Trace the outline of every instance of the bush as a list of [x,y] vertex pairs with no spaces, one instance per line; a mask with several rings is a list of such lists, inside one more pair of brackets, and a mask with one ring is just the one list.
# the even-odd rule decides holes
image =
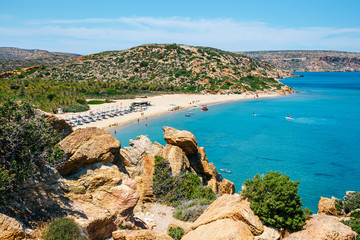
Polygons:
[[85,105],[87,104],[87,101],[84,99],[77,99],[76,102],[80,104]]
[[155,156],[155,161],[153,183],[153,191],[158,200],[176,208],[176,212],[174,216],[182,220],[194,220],[203,213],[203,212],[217,197],[210,187],[203,187],[199,177],[195,174],[191,173],[182,173],[174,178],[171,174],[171,169],[168,161],[159,156]]
[[105,102],[101,100],[91,100],[86,103],[88,104],[104,104]]
[[89,239],[87,235],[86,230],[77,225],[73,219],[65,218],[60,218],[51,223],[46,229],[42,235],[42,238],[44,238],[44,240],[85,240]]
[[78,104],[75,104],[67,106],[64,110],[66,112],[83,112],[89,110],[89,106],[87,105]]
[[348,226],[352,228],[351,229],[357,233],[358,235],[356,239],[359,240],[360,240],[360,219],[358,218],[351,218],[350,220],[346,220],[341,222]]
[[344,196],[344,201],[338,200],[338,198],[335,202],[335,205],[337,209],[337,210],[342,211],[342,210],[346,213],[348,213],[357,209],[360,208],[360,192],[348,192],[346,196]]
[[24,183],[26,179],[38,172],[37,169],[45,163],[54,164],[59,160],[63,160],[63,153],[57,144],[60,140],[60,136],[41,118],[36,115],[35,110],[30,103],[24,102],[19,104],[11,100],[6,100],[0,107],[0,201],[5,199],[11,192]]
[[304,226],[306,217],[302,208],[301,198],[298,195],[298,186],[300,182],[294,182],[290,180],[288,176],[280,174],[280,172],[269,172],[262,177],[257,174],[251,179],[245,181],[246,190],[243,191],[243,195],[249,198],[251,208],[264,224],[277,228],[283,228],[289,230],[299,230]]
[[180,227],[170,227],[169,230],[169,234],[167,234],[175,240],[180,240],[183,236],[185,233],[184,229]]

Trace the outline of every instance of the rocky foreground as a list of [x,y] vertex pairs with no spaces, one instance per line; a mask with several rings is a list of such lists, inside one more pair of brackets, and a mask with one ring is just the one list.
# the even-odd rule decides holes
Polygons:
[[[319,214],[311,216],[303,230],[293,233],[286,232],[264,226],[251,209],[249,201],[244,197],[235,193],[234,184],[220,175],[214,165],[208,162],[204,148],[198,146],[195,136],[187,131],[182,131],[169,127],[163,127],[164,137],[167,144],[163,146],[157,142],[153,143],[147,136],[140,136],[135,140],[130,140],[130,147],[121,148],[120,142],[105,131],[95,128],[79,129],[73,132],[66,125],[64,121],[51,117],[46,120],[52,122],[63,135],[63,140],[59,143],[65,154],[64,161],[54,169],[44,165],[38,174],[32,178],[13,195],[13,200],[6,205],[0,207],[0,239],[38,239],[42,223],[64,215],[72,218],[89,233],[90,239],[173,239],[167,235],[168,227],[182,227],[185,231],[184,240],[201,239],[342,239],[356,239],[356,233],[349,227],[338,221],[345,217],[336,211],[334,200],[322,198],[319,204]],[[185,222],[172,218],[172,208],[156,203],[156,197],[153,192],[153,180],[155,156],[161,156],[169,162],[172,176],[185,172],[196,173],[204,186],[209,186],[219,197],[193,222]]]

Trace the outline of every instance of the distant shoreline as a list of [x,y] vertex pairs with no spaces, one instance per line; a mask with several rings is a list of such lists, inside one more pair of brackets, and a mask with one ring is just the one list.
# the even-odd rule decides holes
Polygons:
[[[75,130],[79,128],[94,127],[105,129],[109,129],[132,122],[140,121],[144,119],[169,112],[169,108],[175,106],[179,106],[183,109],[192,108],[194,105],[199,106],[225,102],[246,100],[284,96],[276,91],[271,93],[236,94],[222,95],[200,94],[168,94],[145,98],[141,98],[121,100],[115,100],[114,102],[97,105],[90,105],[90,111],[95,111],[120,106],[130,106],[131,103],[138,100],[145,100],[150,102],[151,106],[146,110],[142,112],[135,112],[101,120],[74,127],[72,128]],[[64,113],[62,114],[56,114],[57,117],[65,119],[75,116],[82,115],[85,113]]]

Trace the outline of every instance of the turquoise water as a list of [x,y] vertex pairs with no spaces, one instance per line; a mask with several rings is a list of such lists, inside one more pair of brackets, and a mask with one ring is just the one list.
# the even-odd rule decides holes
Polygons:
[[[209,160],[214,163],[217,169],[225,168],[231,170],[231,173],[222,173],[223,177],[227,178],[235,183],[238,192],[244,181],[258,173],[262,174],[268,171],[279,171],[290,176],[291,180],[302,181],[299,187],[303,205],[316,212],[320,196],[342,198],[348,190],[360,191],[360,72],[354,73],[297,73],[304,74],[304,78],[291,78],[281,81],[301,92],[288,96],[266,99],[242,101],[213,105],[209,106],[209,111],[203,112],[197,109],[192,117],[185,117],[186,110],[181,112],[168,114],[141,122],[117,128],[115,134],[113,129],[109,131],[120,140],[123,146],[127,146],[130,138],[135,139],[138,135],[147,134],[151,140],[164,144],[162,126],[169,126],[190,131],[196,136],[199,146],[204,146]],[[294,120],[284,119],[289,113]],[[253,112],[257,115],[252,116]]]

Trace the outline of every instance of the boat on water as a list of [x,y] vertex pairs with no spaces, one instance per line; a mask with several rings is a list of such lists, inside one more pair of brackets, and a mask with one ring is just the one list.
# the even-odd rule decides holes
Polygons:
[[219,170],[227,173],[231,173],[231,170],[225,169],[221,169]]
[[292,120],[293,118],[289,115],[285,117],[287,120]]
[[191,115],[192,114],[188,113],[184,115],[187,117],[191,117]]
[[202,111],[207,111],[208,110],[207,106],[204,105],[202,108]]

